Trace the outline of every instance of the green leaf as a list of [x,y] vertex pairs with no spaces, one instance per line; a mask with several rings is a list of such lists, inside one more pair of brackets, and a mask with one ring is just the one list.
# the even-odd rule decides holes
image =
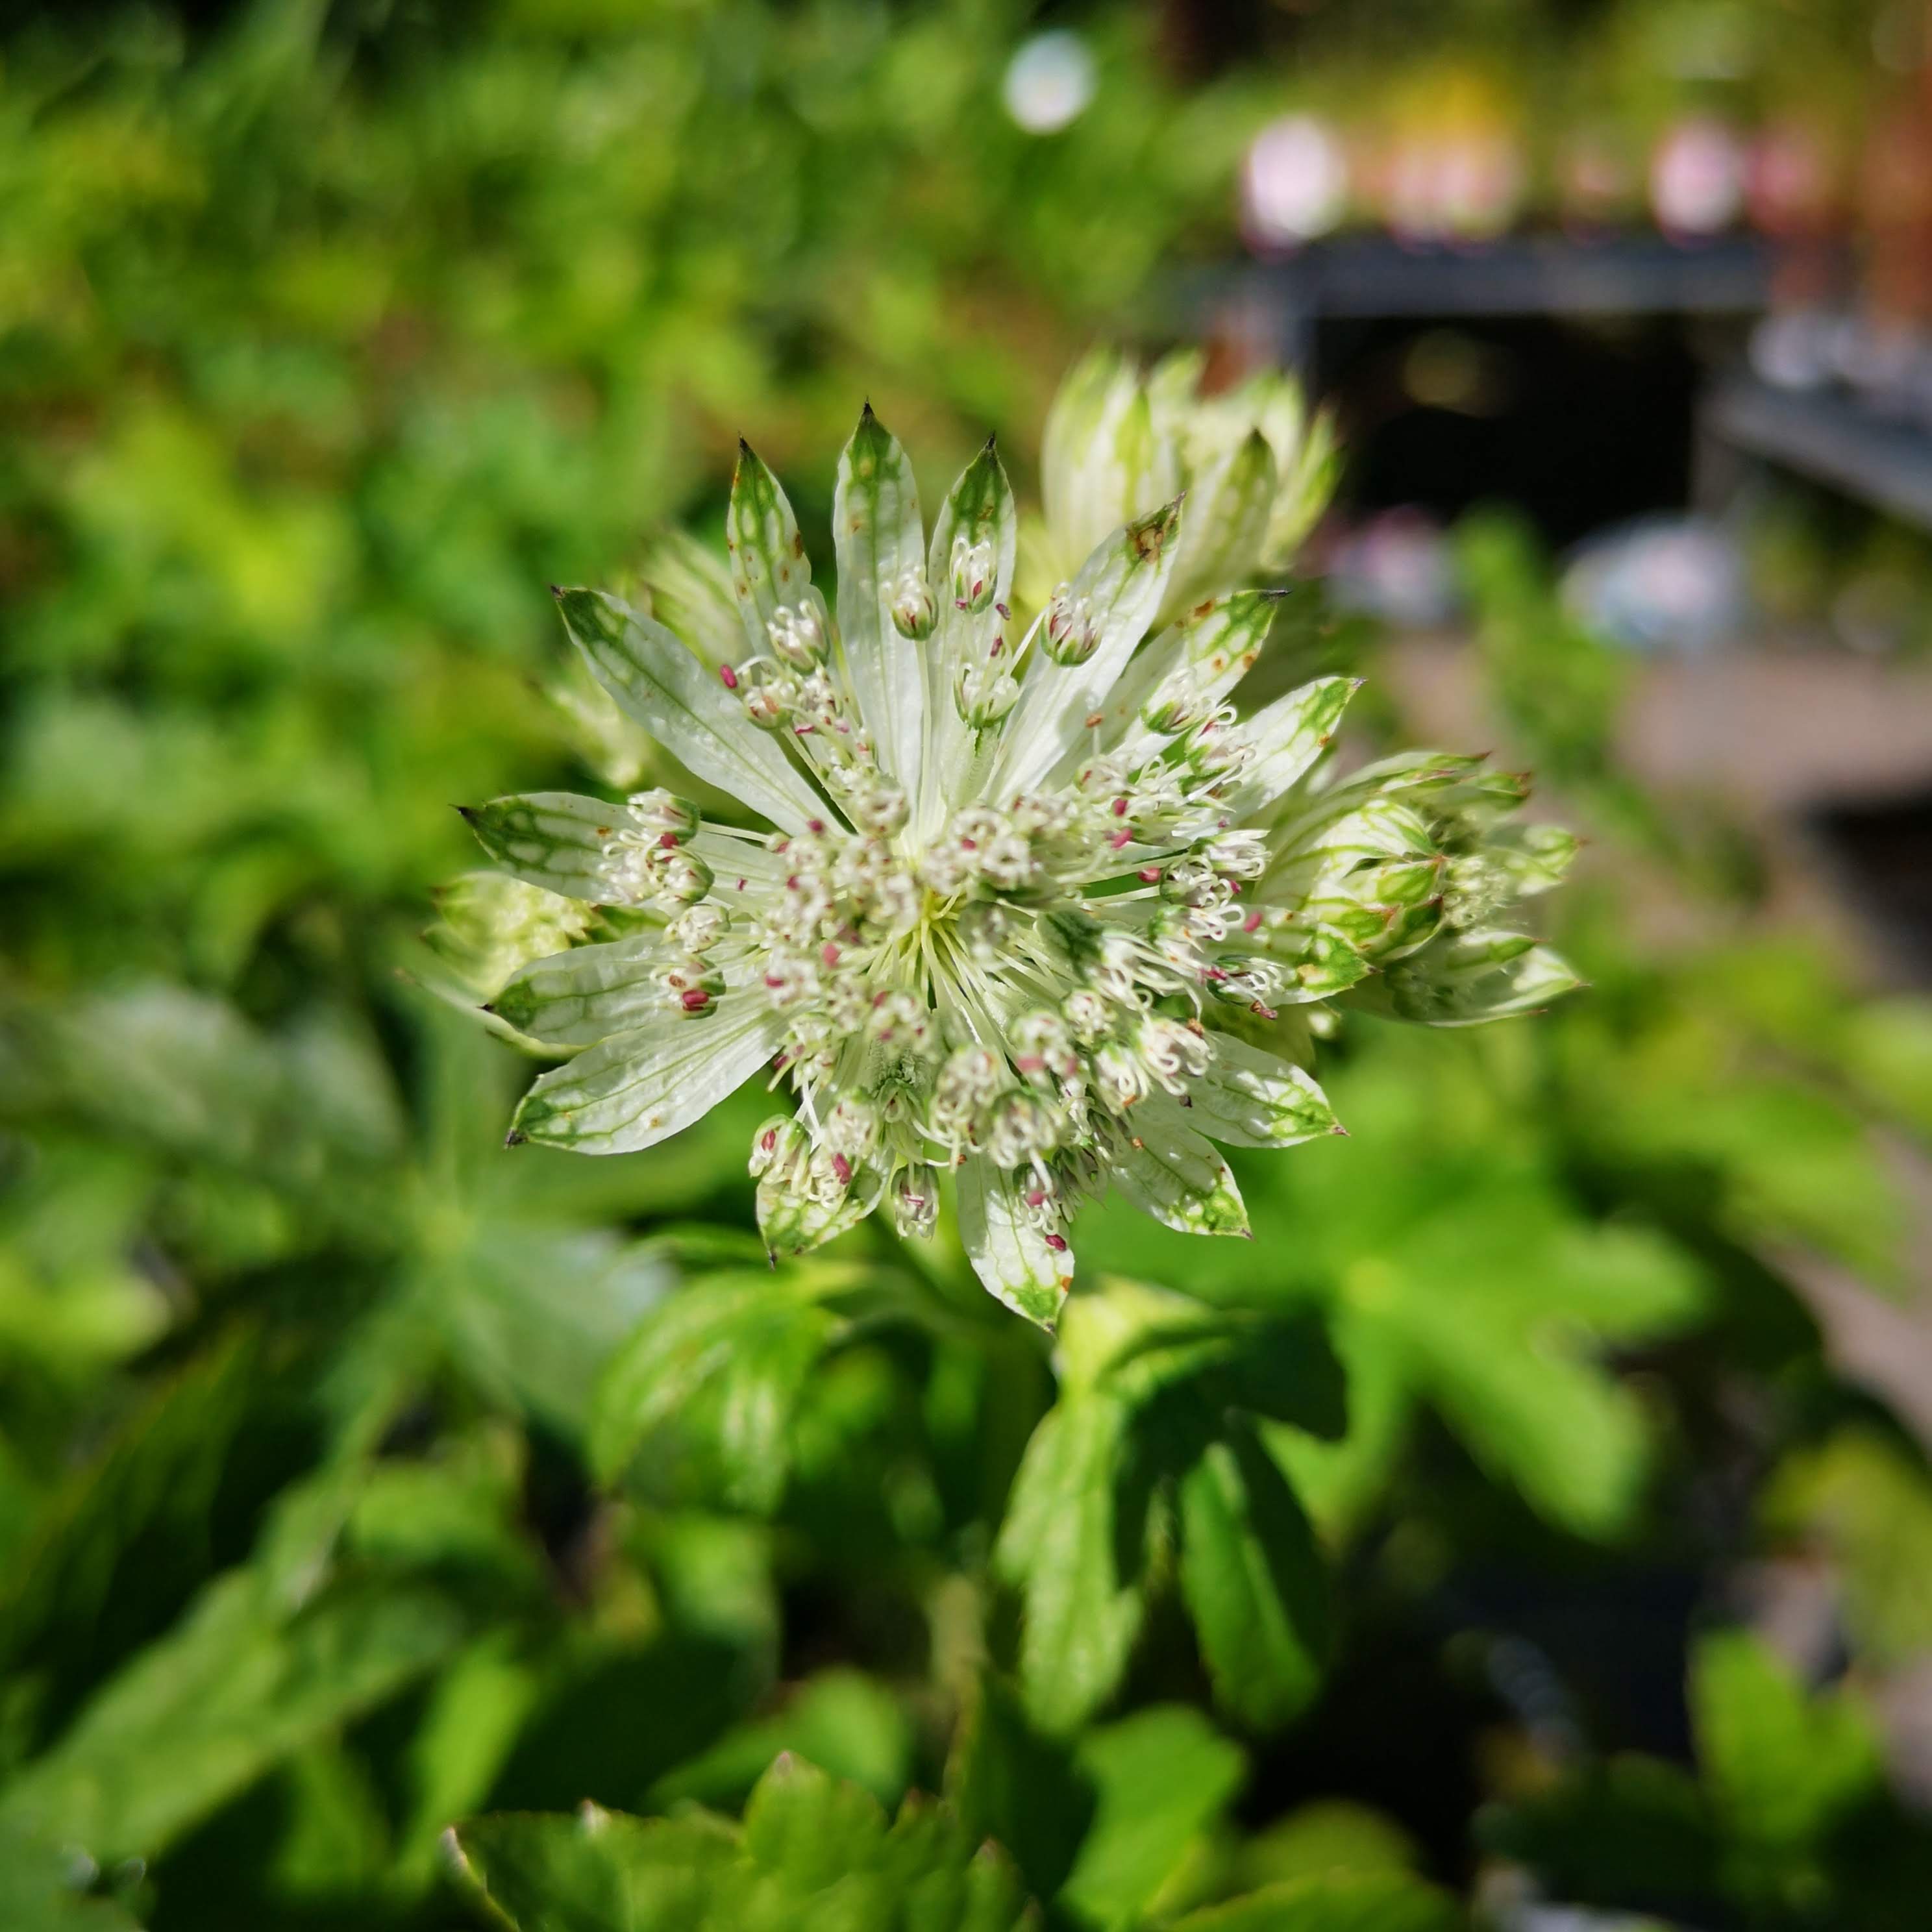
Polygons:
[[595,1389],[609,1360],[646,1312],[664,1298],[677,1278],[668,1244],[626,1242],[614,1229],[524,1220],[508,1212],[481,1215],[463,1246],[434,1256],[408,1286],[436,1321],[467,1375],[507,1408],[530,1412],[572,1438],[585,1433]]
[[1257,1731],[1280,1727],[1306,1705],[1318,1685],[1330,1640],[1325,1574],[1306,1519],[1285,1478],[1246,1425],[1231,1423],[1183,1478],[1180,1486],[1180,1582],[1221,1710]]
[[1093,1824],[1057,1901],[1097,1928],[1128,1928],[1156,1910],[1163,1888],[1180,1872],[1244,1781],[1244,1754],[1197,1712],[1184,1706],[1156,1706],[1087,1735],[1077,1749],[1076,1763],[1094,1786],[1097,1803]]
[[1222,1309],[1144,1283],[1114,1276],[1070,1303],[1061,1334],[1058,1358],[1064,1388],[1070,1395],[1100,1388],[1137,1409],[1168,1393],[1191,1386],[1214,1408],[1237,1408],[1296,1424],[1318,1436],[1339,1436],[1345,1426],[1345,1393],[1341,1370],[1320,1320],[1310,1310],[1291,1310],[1276,1314],[1245,1309]]
[[714,668],[737,658],[742,647],[742,629],[729,572],[714,549],[675,526],[653,532],[646,540],[638,563],[640,608],[670,629],[704,664]]
[[692,772],[787,830],[802,832],[812,820],[832,818],[832,808],[781,751],[775,740],[752,723],[737,701],[669,631],[601,592],[574,589],[559,594],[565,626],[615,702]]
[[445,1598],[422,1588],[374,1582],[338,1585],[292,1614],[262,1574],[246,1570],[224,1577],[206,1590],[179,1625],[109,1681],[51,1750],[0,1792],[0,1823],[40,1839],[81,1844],[98,1863],[154,1855],[302,1745],[378,1704],[447,1657],[462,1635],[462,1621]]
[[487,1008],[520,1034],[550,1046],[586,1047],[620,1031],[669,1019],[681,1020],[688,1027],[706,1025],[717,1017],[722,1003],[702,1015],[686,1014],[663,982],[668,951],[664,939],[655,931],[603,944],[578,946],[524,965],[499,992]]
[[1690,1664],[1690,1696],[1700,1762],[1722,1816],[1732,1832],[1756,1845],[1785,1850],[1800,1848],[1816,1840],[1839,1814],[1876,1789],[1883,1778],[1880,1742],[1871,1718],[1850,1694],[1840,1690],[1808,1700],[1792,1673],[1758,1638],[1741,1630],[1706,1636],[1696,1646]]
[[82,1692],[167,1623],[209,1572],[212,1519],[225,1463],[261,1382],[257,1339],[244,1330],[224,1337],[148,1394],[95,1459],[74,1473],[51,1498],[26,1547],[13,1564],[0,1610],[0,1667],[16,1684],[38,1680],[43,1723],[65,1718]]
[[[1280,592],[1249,590],[1210,597],[1145,644],[1110,691],[1094,729],[1099,743],[1132,766],[1214,710],[1251,668],[1265,641],[1280,601]],[[1084,743],[1054,769],[1049,782],[1070,780],[1088,747]]]
[[1048,1732],[1064,1733],[1084,1722],[1115,1690],[1141,1623],[1144,1606],[1138,1576],[1120,1574],[1120,1534],[1115,1514],[1115,1478],[1125,1453],[1130,1415],[1124,1402],[1098,1391],[1061,1402],[1039,1424],[1022,1460],[994,1552],[994,1567],[1022,1594],[1024,1617],[1019,1670],[1028,1710],[1034,1721]]
[[0,1922],[10,1932],[140,1932],[136,1919],[112,1898],[88,1894],[86,1888],[93,1876],[88,1860],[70,1845],[63,1848],[17,1836],[0,1823]]
[[532,1660],[518,1653],[525,1647],[520,1630],[508,1624],[499,1626],[457,1654],[434,1681],[406,1750],[410,1808],[398,1838],[400,1862],[416,1882],[426,1881],[434,1870],[442,1833],[451,1819],[463,1816],[486,1800],[522,1729],[537,1706],[544,1688]]
[[777,1760],[754,1791],[746,1808],[743,1847],[758,1865],[784,1875],[788,1888],[803,1892],[821,1890],[878,1862],[886,1834],[885,1818],[876,1800],[854,1785],[834,1780],[816,1767],[787,1754]]
[[840,1320],[811,1298],[796,1276],[749,1272],[699,1280],[670,1299],[642,1324],[611,1361],[596,1397],[590,1431],[591,1460],[604,1480],[614,1480],[647,1456],[651,1484],[668,1496],[690,1488],[734,1506],[766,1512],[777,1506],[790,1472],[790,1422],[820,1359],[841,1330]]
[[1341,1874],[1408,1873],[1420,1862],[1420,1849],[1403,1830],[1384,1814],[1348,1800],[1334,1798],[1303,1805],[1243,1843],[1235,1862],[1245,1890],[1302,1879]]
[[675,1820],[638,1820],[586,1806],[578,1817],[509,1814],[484,1817],[455,1828],[450,1840],[459,1874],[515,1932],[783,1932],[800,1925],[839,1932],[918,1932],[937,1926],[965,1932],[1007,1932],[1030,1920],[1010,1864],[990,1849],[980,1852],[946,1810],[910,1798],[890,1828],[874,1800],[800,1760],[784,1757],[773,1765],[752,1795],[742,1828],[698,1811]]
[[1932,1485],[1922,1463],[1877,1429],[1858,1426],[1840,1430],[1823,1444],[1788,1456],[1760,1502],[1761,1510],[1774,1530],[1829,1551],[1842,1582],[1844,1619],[1859,1660],[1884,1670],[1904,1669],[1932,1651],[1932,1598],[1925,1582],[1932,1574]]
[[657,1781],[650,1794],[652,1808],[668,1809],[682,1800],[735,1809],[776,1757],[788,1751],[860,1787],[884,1804],[896,1803],[904,1795],[909,1781],[914,1742],[910,1718],[898,1696],[879,1682],[856,1670],[840,1668],[820,1672],[799,1685],[778,1713],[736,1727],[704,1752]]
[[1002,1679],[986,1675],[968,1704],[947,1768],[946,1789],[966,1829],[976,1839],[992,1839],[1011,1854],[1036,1897],[1050,1900],[1064,1884],[1095,1816],[1096,1801],[1090,1780],[1076,1761],[1074,1749],[1066,1741],[1044,1735],[1030,1724],[1019,1702]]
[[728,1828],[710,1820],[645,1820],[604,1812],[586,1804],[577,1816],[503,1814],[477,1819],[452,1829],[448,1839],[456,1868],[474,1892],[494,1907],[493,1921],[521,1932],[691,1932],[706,1923],[710,1902],[734,1874],[737,1849]]
[[[1064,375],[1043,427],[1041,454],[1042,491],[1054,576],[1069,576],[1120,524],[1169,498],[1181,484],[1167,440],[1156,436],[1149,395],[1132,360],[1114,348],[1099,345]],[[1043,596],[1054,588],[1051,578],[1040,587]]]
[[1188,1914],[1173,1923],[1172,1932],[1456,1932],[1463,1921],[1454,1900],[1436,1888],[1406,1875],[1384,1873],[1316,1876],[1289,1881],[1232,1900]]

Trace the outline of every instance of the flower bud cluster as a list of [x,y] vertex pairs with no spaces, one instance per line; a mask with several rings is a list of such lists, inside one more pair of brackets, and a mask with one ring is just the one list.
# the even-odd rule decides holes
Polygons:
[[602,840],[602,872],[610,891],[610,903],[640,905],[652,903],[670,909],[703,901],[714,883],[711,868],[686,845],[700,823],[696,807],[664,790],[656,789],[634,794],[627,802],[620,822],[605,830]]

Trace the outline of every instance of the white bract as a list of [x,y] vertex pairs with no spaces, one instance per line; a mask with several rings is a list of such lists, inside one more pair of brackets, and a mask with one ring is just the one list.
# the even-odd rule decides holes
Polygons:
[[836,608],[816,589],[787,497],[748,448],[735,475],[728,527],[736,657],[710,664],[667,622],[602,592],[558,592],[566,628],[610,698],[706,785],[738,801],[756,826],[713,822],[662,790],[616,803],[562,793],[501,799],[466,814],[490,855],[526,885],[602,908],[605,938],[529,961],[491,1001],[499,1024],[577,1057],[534,1082],[512,1136],[596,1153],[649,1148],[760,1074],[793,1102],[758,1130],[751,1156],[762,1229],[775,1254],[809,1250],[884,1204],[904,1234],[929,1234],[950,1173],[962,1237],[986,1287],[1030,1318],[1050,1324],[1073,1276],[1068,1223],[1080,1202],[1111,1185],[1168,1226],[1204,1234],[1246,1231],[1240,1195],[1216,1144],[1280,1148],[1336,1126],[1304,1067],[1317,1005],[1340,994],[1399,1016],[1459,1024],[1539,1005],[1571,981],[1547,950],[1494,924],[1503,906],[1560,874],[1569,842],[1504,826],[1524,787],[1469,760],[1414,754],[1328,783],[1316,769],[1354,685],[1319,679],[1243,718],[1234,694],[1267,640],[1277,593],[1250,587],[1280,508],[1273,454],[1245,432],[1186,503],[1146,494],[1186,453],[1160,451],[1144,385],[1084,374],[1106,407],[1084,422],[1058,408],[1044,556],[1101,500],[1130,506],[1026,618],[1012,602],[1018,528],[1011,489],[990,443],[954,485],[928,535],[906,455],[868,409],[842,457],[836,493]]

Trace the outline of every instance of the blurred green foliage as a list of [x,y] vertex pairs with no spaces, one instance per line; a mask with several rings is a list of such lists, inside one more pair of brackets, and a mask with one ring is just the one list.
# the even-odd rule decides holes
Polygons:
[[[1729,1900],[1748,1923],[1874,1924],[1924,1839],[1886,1790],[1860,1699],[1921,1653],[1932,1486],[1910,1436],[1832,1371],[1781,1258],[1803,1249],[1884,1279],[1904,1225],[1871,1132],[1932,1133],[1932,1028],[1913,1002],[1855,1003],[1808,953],[1749,939],[1660,957],[1635,944],[1616,867],[1576,897],[1563,937],[1595,991],[1548,1019],[1449,1041],[1366,1024],[1338,1046],[1330,1090],[1352,1135],[1241,1167],[1256,1243],[1186,1243],[1098,1209],[1078,1236],[1091,1268],[1054,1351],[986,1300],[951,1245],[904,1251],[870,1227],[809,1266],[766,1272],[741,1167],[755,1095],[648,1156],[596,1162],[500,1145],[521,1064],[406,980],[434,884],[474,860],[450,806],[596,762],[539,686],[559,662],[546,584],[619,578],[659,518],[715,515],[734,431],[752,431],[824,527],[832,448],[866,393],[946,476],[992,423],[1027,443],[1058,370],[1089,332],[1133,326],[1159,265],[1220,237],[1232,157],[1266,95],[1252,78],[1178,92],[1138,16],[1096,25],[1102,84],[1088,113],[1043,142],[1004,118],[998,79],[1027,18],[1006,6],[544,4],[356,18],[271,0],[194,44],[152,12],[88,32],[22,29],[0,52],[0,1918],[10,1928],[430,1927],[472,1923],[478,1887],[521,1925],[1013,1924],[1028,1894],[1056,1927],[1429,1928],[1456,1923],[1481,1857],[1504,1854],[1561,1897]],[[1743,1555],[1799,1548],[1843,1574],[1852,1683],[1813,1702],[1731,1636],[1697,1652],[1700,1786],[1669,1756],[1686,1623],[1717,1619]],[[1509,715],[1586,811],[1627,791],[1598,734],[1609,678],[1588,640],[1551,629],[1536,560],[1502,557],[1491,606]]]

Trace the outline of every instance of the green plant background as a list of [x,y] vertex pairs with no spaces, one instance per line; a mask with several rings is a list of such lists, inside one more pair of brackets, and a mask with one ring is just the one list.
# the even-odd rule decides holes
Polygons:
[[[995,424],[1022,473],[1057,373],[1096,334],[1160,333],[1162,271],[1226,245],[1231,171],[1270,97],[1258,74],[1180,88],[1148,18],[1094,21],[1100,94],[1064,135],[1024,136],[999,108],[999,76],[1029,19],[1006,4],[518,4],[366,16],[262,0],[191,34],[153,11],[20,29],[0,58],[0,1922],[11,1928],[458,1926],[1006,1925],[1030,1894],[1052,1926],[1420,1932],[1542,1893],[1720,1926],[1892,1928],[1928,1886],[1929,1838],[1888,1775],[1880,1695],[1932,1636],[1932,1485],[1910,1432],[1832,1369],[1786,1264],[1805,1253],[1894,1282],[1907,1220],[1880,1144],[1932,1136],[1932,1015],[1908,1002],[1852,1000],[1834,968],[1752,921],[1734,846],[1636,790],[1604,735],[1622,667],[1562,614],[1532,544],[1507,522],[1472,524],[1460,548],[1496,709],[1603,848],[1557,916],[1592,991],[1549,1018],[1448,1039],[1358,1024],[1325,1075],[1350,1138],[1240,1164],[1257,1244],[1188,1243],[1096,1210],[1057,1351],[980,1294],[950,1245],[902,1250],[872,1226],[775,1276],[751,1233],[747,1098],[650,1155],[593,1162],[500,1144],[525,1065],[416,984],[433,889],[475,861],[451,805],[539,782],[592,782],[544,686],[562,663],[546,584],[619,579],[661,519],[714,522],[740,430],[788,476],[807,529],[824,526],[833,452],[867,395],[939,480]],[[1742,1628],[1739,1576],[1782,1562],[1834,1578],[1843,1658],[1820,1684]],[[1711,911],[1692,946],[1634,940],[1631,880],[1658,878]],[[1292,650],[1343,662],[1363,640],[1317,620]]]

